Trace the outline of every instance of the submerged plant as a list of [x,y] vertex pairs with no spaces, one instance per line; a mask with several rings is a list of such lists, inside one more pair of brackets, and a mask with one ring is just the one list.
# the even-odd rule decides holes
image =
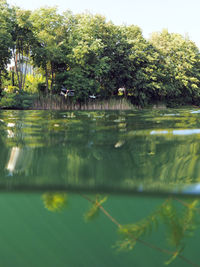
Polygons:
[[[101,196],[97,195],[94,200],[90,203],[90,207],[88,211],[84,214],[84,217],[86,221],[89,221],[98,216],[100,208],[100,207],[105,201],[106,203],[107,197],[102,198]],[[85,198],[87,197],[85,196],[84,196]]]
[[[199,200],[188,200],[187,202],[177,199],[168,198],[153,212],[145,218],[137,222],[125,225],[118,222],[118,221],[101,205],[107,201],[107,197],[103,197],[99,195],[93,197],[85,195],[80,195],[90,203],[90,208],[84,215],[85,220],[89,221],[96,217],[99,213],[99,211],[103,212],[106,217],[117,227],[118,232],[120,235],[120,239],[114,246],[118,251],[125,250],[131,250],[135,247],[137,243],[140,243],[159,252],[166,254],[171,257],[164,263],[168,265],[178,257],[192,266],[200,267],[200,265],[194,263],[182,255],[183,252],[186,245],[186,238],[192,236],[198,225],[197,215],[200,211]],[[51,211],[57,211],[62,209],[66,202],[66,194],[52,193],[45,193],[43,197],[44,204],[47,209]],[[152,234],[154,230],[157,230],[160,225],[164,225],[166,229],[165,234],[167,249],[158,247],[158,246],[144,240],[145,236]],[[169,251],[168,247],[172,248]]]
[[67,194],[65,193],[46,193],[42,195],[43,202],[45,207],[46,208],[50,211],[54,212],[62,210],[66,205],[67,203]]
[[[181,207],[176,205],[175,204],[173,199],[167,199],[157,210],[150,215],[138,222],[133,224],[125,225],[120,225],[118,230],[121,235],[121,240],[117,242],[116,247],[120,250],[129,250],[133,249],[138,242],[142,243],[159,251],[170,255],[171,253],[171,258],[164,263],[168,265],[177,257],[180,257],[181,259],[190,263],[194,266],[198,266],[189,261],[180,254],[184,250],[185,244],[185,238],[191,236],[194,232],[197,226],[196,213],[196,209],[199,202],[198,200],[194,200],[183,205]],[[167,228],[165,232],[166,236],[167,245],[174,249],[171,251],[157,247],[140,239],[145,236],[151,234],[154,229],[156,230],[160,224],[164,224]]]

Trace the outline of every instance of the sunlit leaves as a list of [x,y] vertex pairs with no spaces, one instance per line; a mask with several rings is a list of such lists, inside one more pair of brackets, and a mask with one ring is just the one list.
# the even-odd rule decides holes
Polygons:
[[[198,89],[200,85],[199,66],[200,68],[200,56],[199,51],[196,45],[190,40],[186,36],[185,38],[179,34],[174,33],[170,34],[167,30],[163,30],[162,32],[158,33],[153,33],[151,37],[150,41],[158,50],[161,56],[161,59],[164,64],[163,72],[167,78],[166,82],[171,88],[171,95],[167,88],[166,96],[173,97],[171,96],[177,97],[178,95],[185,98],[185,101],[191,101],[192,98],[193,102],[199,94]],[[164,88],[167,85],[163,84]]]
[[46,80],[46,94],[48,91],[48,80],[51,80],[51,89],[53,89],[54,79],[55,81],[55,76],[60,66],[62,66],[61,70],[63,73],[63,63],[65,69],[66,67],[65,65],[66,61],[65,48],[66,42],[65,38],[66,36],[65,31],[66,33],[67,28],[65,24],[65,19],[63,15],[58,14],[57,8],[40,8],[32,13],[30,18],[34,28],[33,32],[37,40],[37,42],[33,45],[32,50],[32,55],[34,63],[37,67],[41,67],[45,74]]
[[[59,93],[62,86],[76,91],[73,100],[79,103],[87,102],[90,95],[95,95],[103,99],[114,96],[118,96],[119,88],[125,88],[124,96],[130,98],[132,103],[138,106],[144,106],[151,103],[165,102],[169,105],[177,104],[198,104],[200,96],[200,55],[198,47],[188,37],[184,37],[179,34],[169,33],[167,29],[159,33],[154,33],[148,42],[143,36],[141,29],[135,25],[115,25],[99,14],[94,15],[88,12],[74,15],[71,11],[60,13],[56,7],[44,7],[33,12],[15,7],[10,8],[6,1],[0,0],[0,71],[4,72],[11,56],[11,47],[15,58],[19,55],[18,59],[21,64],[25,63],[22,57],[27,56],[33,60],[31,63],[39,68],[46,81],[42,83],[44,93],[49,94],[49,89],[54,93]],[[25,77],[17,68],[17,63],[16,68],[19,89],[24,89]]]
[[175,251],[171,257],[166,261],[165,260],[165,265],[168,265],[172,263],[179,255],[183,250],[183,248],[180,249]]

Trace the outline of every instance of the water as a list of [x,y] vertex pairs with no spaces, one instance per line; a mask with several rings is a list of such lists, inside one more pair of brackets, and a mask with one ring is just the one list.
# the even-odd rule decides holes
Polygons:
[[[164,263],[172,257],[171,252],[182,250],[179,255],[170,265],[171,267],[199,266],[198,243],[199,195],[200,141],[200,111],[196,109],[175,109],[171,110],[151,110],[121,112],[117,111],[75,112],[25,111],[0,111],[0,178],[1,232],[0,253],[2,266],[88,266],[134,266],[141,267],[165,266]],[[117,250],[133,242],[137,236],[137,243],[134,248],[125,252]],[[100,208],[98,216],[92,216],[99,206],[94,204],[102,201],[106,195],[106,200],[102,205],[106,210]],[[191,238],[186,235],[193,233]],[[138,234],[144,229],[144,233]]]

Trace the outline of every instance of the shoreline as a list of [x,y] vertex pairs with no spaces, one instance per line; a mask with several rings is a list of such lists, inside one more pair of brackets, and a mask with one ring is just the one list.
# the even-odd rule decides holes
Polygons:
[[147,109],[152,110],[159,110],[187,108],[193,108],[198,109],[200,107],[195,105],[190,104],[186,105],[177,105],[179,104],[170,105],[164,102],[151,103],[142,107],[137,105],[132,104],[129,99],[125,98],[112,98],[104,100],[97,99],[88,101],[84,103],[75,102],[71,101],[74,99],[66,99],[62,97],[58,96],[50,96],[46,97],[40,96],[33,101],[32,104],[24,106],[22,101],[19,107],[14,105],[8,106],[0,107],[0,110],[40,110],[75,111],[105,111],[114,110],[118,111],[135,110],[143,110]]

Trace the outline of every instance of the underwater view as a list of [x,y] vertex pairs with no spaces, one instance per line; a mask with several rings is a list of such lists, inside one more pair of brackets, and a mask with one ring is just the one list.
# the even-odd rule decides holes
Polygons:
[[0,261],[2,266],[64,266],[82,267],[121,266],[154,267],[168,265],[174,267],[200,266],[199,244],[200,214],[200,110],[193,108],[178,109],[113,111],[34,111],[0,110],[0,192],[1,224]]

